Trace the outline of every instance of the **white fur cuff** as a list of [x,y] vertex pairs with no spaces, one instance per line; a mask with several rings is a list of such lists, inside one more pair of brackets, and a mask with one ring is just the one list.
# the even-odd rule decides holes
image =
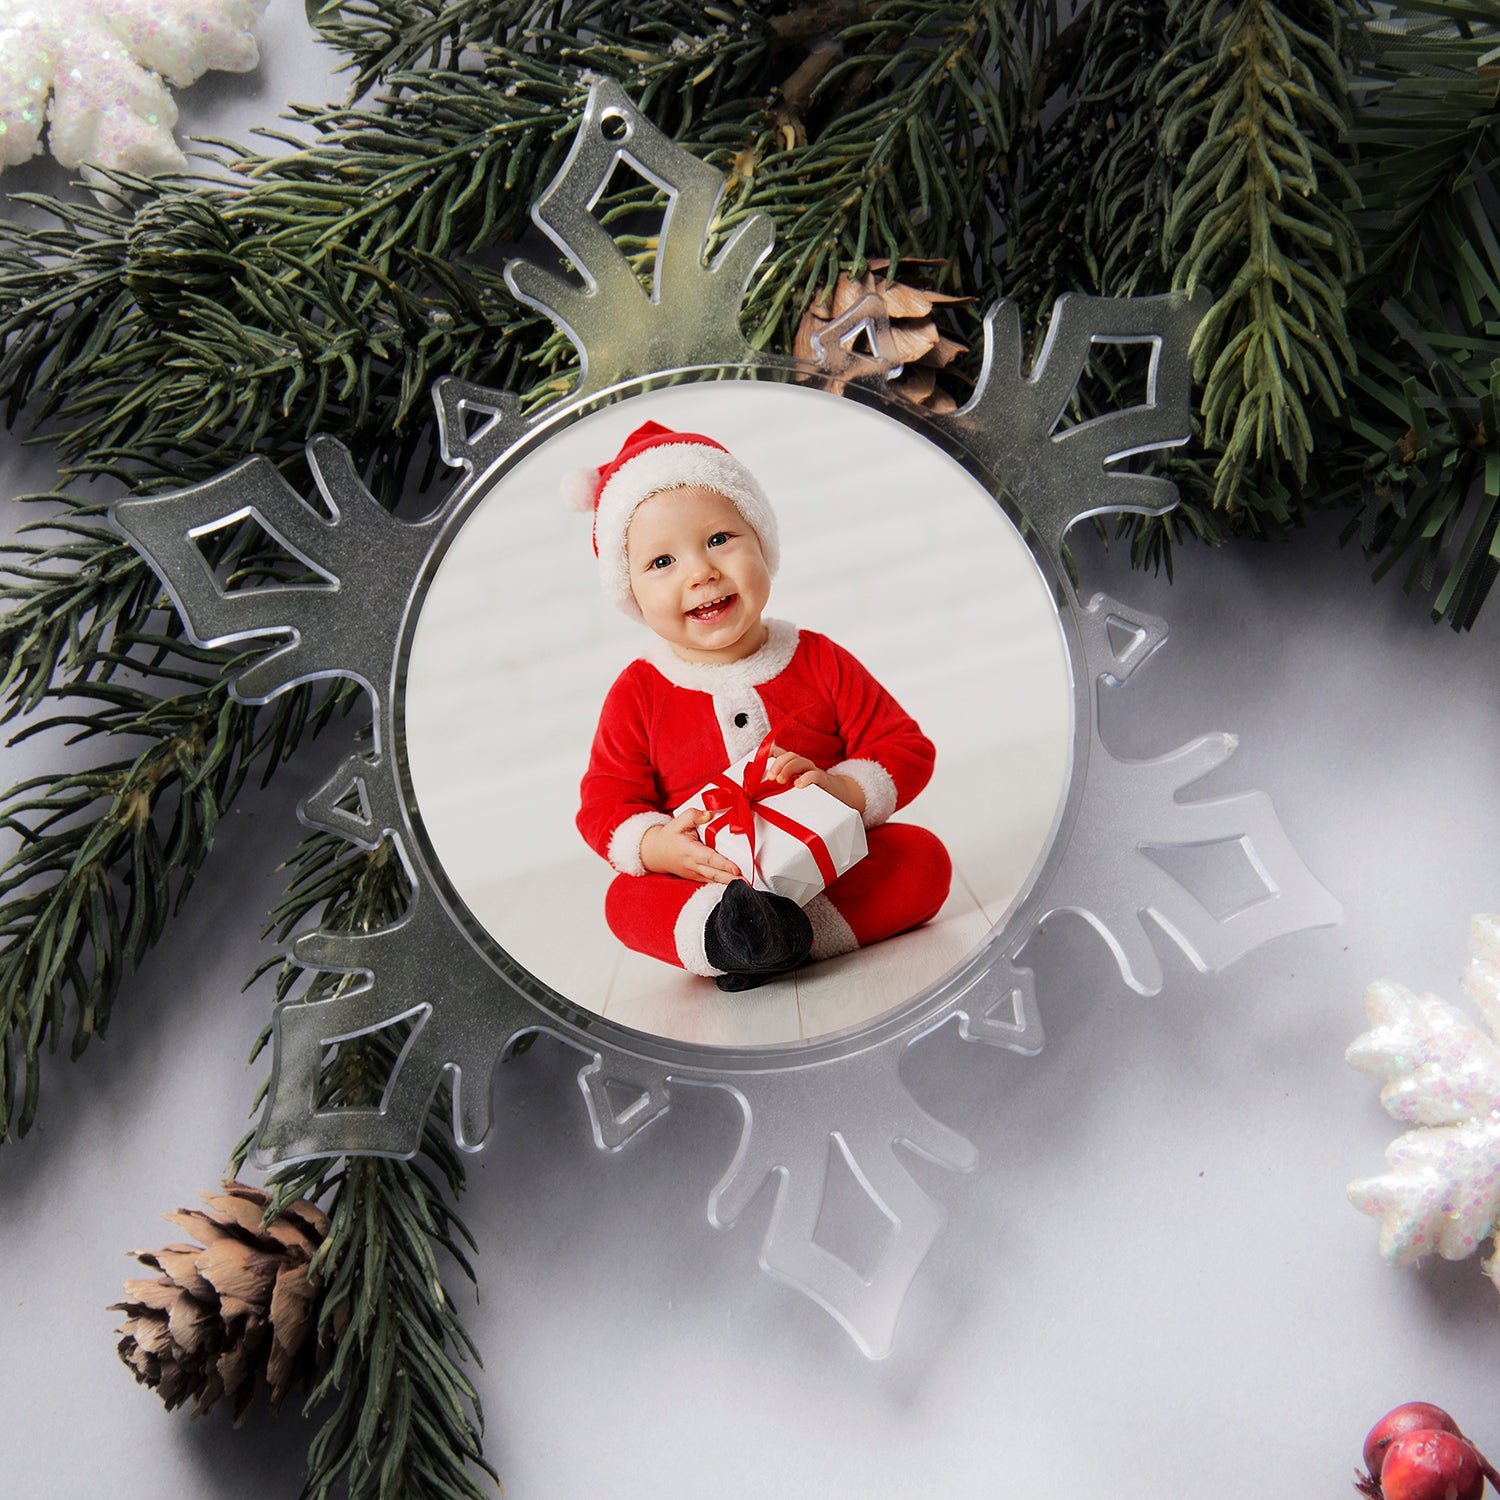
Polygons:
[[679,912],[674,928],[674,941],[679,960],[687,971],[705,977],[716,977],[724,973],[708,961],[704,943],[706,922],[722,898],[727,886],[716,882],[703,883],[688,899]]
[[671,822],[671,817],[665,813],[649,810],[631,816],[617,826],[610,838],[607,854],[608,862],[620,873],[638,876],[647,873],[641,859],[640,844],[648,827],[664,825]]
[[854,951],[860,946],[855,935],[845,919],[824,893],[819,893],[803,908],[813,930],[812,957],[814,961],[821,961]]
[[894,782],[888,771],[876,761],[855,759],[843,761],[828,768],[829,774],[846,776],[855,781],[864,793],[865,803],[862,819],[864,828],[875,827],[887,821],[896,809],[897,795]]

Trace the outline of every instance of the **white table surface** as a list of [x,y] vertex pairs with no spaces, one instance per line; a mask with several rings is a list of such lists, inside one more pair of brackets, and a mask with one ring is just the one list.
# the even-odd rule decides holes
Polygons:
[[[915,1280],[889,1360],[868,1362],[824,1312],[756,1269],[769,1191],[725,1234],[706,1224],[704,1201],[734,1151],[737,1114],[715,1094],[686,1098],[615,1158],[593,1149],[575,1079],[578,1056],[547,1040],[501,1074],[496,1142],[475,1159],[461,1210],[479,1240],[479,1297],[453,1282],[482,1355],[489,1452],[512,1500],[828,1497],[970,1497],[1347,1495],[1365,1429],[1392,1404],[1418,1397],[1445,1405],[1483,1447],[1500,1451],[1496,1364],[1500,1303],[1475,1260],[1392,1271],[1375,1254],[1376,1226],[1345,1201],[1345,1183],[1376,1171],[1397,1128],[1341,1053],[1364,1025],[1361,990],[1379,976],[1458,1000],[1471,913],[1496,908],[1498,599],[1466,637],[1438,627],[1321,522],[1290,545],[1182,550],[1175,586],[1089,549],[1086,583],[1170,618],[1172,639],[1106,708],[1105,735],[1120,754],[1145,757],[1217,728],[1238,732],[1242,749],[1197,791],[1265,788],[1307,863],[1345,905],[1341,927],[1284,938],[1216,975],[1200,975],[1168,945],[1164,991],[1147,1000],[1127,990],[1102,943],[1078,920],[1057,920],[1030,946],[1049,1043],[1036,1060],[960,1043],[950,1027],[912,1048],[904,1072],[917,1101],[977,1144],[981,1166],[967,1177],[914,1165],[949,1222]],[[270,1004],[265,986],[240,995],[295,827],[292,806],[334,763],[332,743],[238,806],[186,911],[120,998],[111,1034],[76,1066],[52,1059],[35,1132],[0,1149],[0,1443],[7,1493],[25,1500],[101,1495],[127,1500],[295,1496],[311,1427],[294,1414],[230,1424],[167,1413],[117,1362],[112,1333],[127,1249],[176,1237],[158,1217],[216,1184],[262,1075],[243,1062]],[[263,70],[247,79],[211,79],[181,97],[188,127],[231,134],[335,87],[293,0],[271,0]],[[44,457],[7,446],[1,471],[7,494],[46,484]],[[48,767],[57,750],[41,743],[5,750],[7,781]],[[48,185],[47,168],[28,168],[10,187]]]

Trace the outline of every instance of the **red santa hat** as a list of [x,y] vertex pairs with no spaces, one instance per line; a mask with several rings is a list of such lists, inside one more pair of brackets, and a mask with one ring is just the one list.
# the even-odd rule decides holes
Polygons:
[[593,511],[593,538],[604,593],[624,612],[638,619],[642,617],[630,586],[626,549],[628,526],[636,508],[654,493],[686,486],[700,486],[728,497],[756,535],[772,576],[779,565],[779,544],[775,516],[769,501],[754,475],[719,443],[703,435],[676,431],[649,421],[630,434],[616,456],[600,470],[578,470],[563,477],[564,496],[576,509]]

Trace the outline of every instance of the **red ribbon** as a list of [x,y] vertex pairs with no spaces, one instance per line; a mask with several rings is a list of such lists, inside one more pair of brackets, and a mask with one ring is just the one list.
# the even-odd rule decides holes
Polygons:
[[768,799],[794,789],[794,783],[767,782],[765,770],[775,738],[791,719],[790,715],[768,733],[745,768],[742,783],[737,785],[726,776],[715,777],[702,796],[704,807],[718,815],[702,828],[702,835],[709,846],[714,847],[717,832],[722,828],[746,838],[750,849],[753,876],[756,872],[755,820],[758,815],[768,824],[791,835],[808,848],[827,886],[836,878],[837,872],[824,840],[816,832],[766,805]]

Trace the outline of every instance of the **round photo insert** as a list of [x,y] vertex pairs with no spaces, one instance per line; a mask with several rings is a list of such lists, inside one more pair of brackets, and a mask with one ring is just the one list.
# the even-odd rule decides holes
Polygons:
[[1016,910],[1051,847],[1072,774],[1076,694],[1053,591],[1013,522],[958,461],[874,407],[805,387],[750,381],[708,381],[632,396],[574,421],[500,475],[467,507],[430,568],[407,644],[399,727],[420,857],[480,935],[573,1004],[649,1036],[713,1047],[781,1047],[863,1027],[927,991]]

